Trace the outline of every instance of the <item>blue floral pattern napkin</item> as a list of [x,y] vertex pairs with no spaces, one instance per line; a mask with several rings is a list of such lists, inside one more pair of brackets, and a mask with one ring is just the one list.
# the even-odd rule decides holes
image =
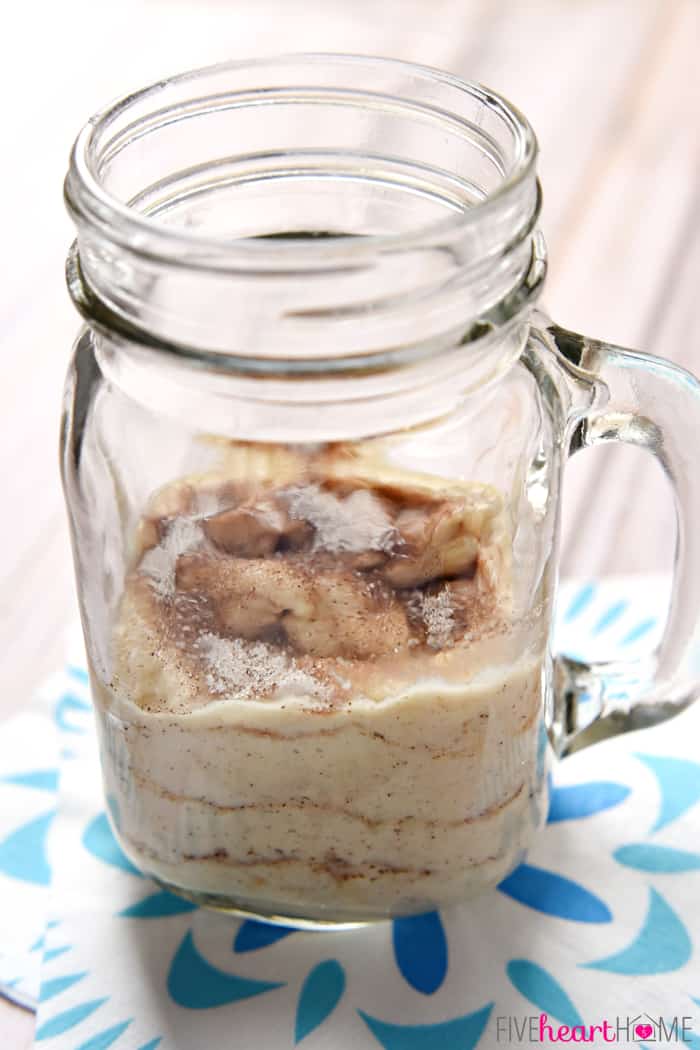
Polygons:
[[[37,709],[0,730],[0,916],[2,927],[0,980],[17,998],[38,996],[37,1045],[52,1050],[217,1050],[221,1048],[378,1048],[389,1050],[489,1050],[501,1046],[566,1041],[648,1047],[664,1042],[700,1049],[700,704],[660,727],[612,739],[568,758],[556,768],[549,822],[529,858],[498,889],[460,908],[341,933],[303,933],[207,913],[161,890],[132,867],[115,842],[105,816],[85,672],[77,650],[67,670],[46,688]],[[563,586],[558,613],[558,643],[577,656],[635,656],[657,638],[669,589],[661,579]]]

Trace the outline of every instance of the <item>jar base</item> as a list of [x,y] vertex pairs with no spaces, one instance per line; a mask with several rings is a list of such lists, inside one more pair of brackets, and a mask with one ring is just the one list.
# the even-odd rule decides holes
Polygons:
[[301,931],[330,932],[358,929],[384,922],[390,921],[390,916],[362,919],[351,919],[345,918],[333,919],[309,918],[272,912],[257,911],[243,901],[224,895],[189,890],[150,875],[154,882],[162,889],[207,910],[221,912],[236,917],[275,926],[291,927]]

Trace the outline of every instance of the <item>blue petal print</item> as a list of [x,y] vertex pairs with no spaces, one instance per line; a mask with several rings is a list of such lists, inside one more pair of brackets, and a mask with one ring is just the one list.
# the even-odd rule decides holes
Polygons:
[[61,993],[80,981],[87,975],[87,971],[58,977],[51,979],[42,981],[40,988],[39,997],[40,1001],[44,1002]]
[[112,795],[110,794],[106,796],[106,802],[110,817],[111,817],[114,827],[119,831],[121,821],[119,807],[117,799]]
[[140,872],[135,868],[124,854],[114,837],[106,814],[102,813],[92,820],[84,831],[82,841],[85,848],[98,859],[109,865],[119,868],[133,875],[141,876]]
[[162,1037],[157,1037],[140,1047],[139,1050],[155,1050],[159,1046],[162,1041]]
[[397,919],[393,923],[393,947],[398,968],[408,983],[417,990],[425,994],[432,994],[441,986],[447,973],[448,963],[447,943],[443,926],[439,915],[436,911],[421,915]]
[[700,765],[684,759],[637,754],[636,757],[651,769],[657,779],[661,795],[661,806],[658,818],[651,831],[656,832],[680,816],[700,799]]
[[162,891],[152,894],[118,913],[119,917],[140,918],[160,918],[190,912],[198,908],[195,904],[166,891]]
[[131,1023],[131,1019],[126,1021],[119,1023],[100,1033],[80,1045],[76,1050],[107,1050],[123,1033]]
[[[545,762],[547,753],[548,735],[543,719],[539,725],[538,731],[536,761],[536,777],[538,782],[543,778],[545,771]],[[548,794],[550,794],[552,789],[551,771],[548,774]]]
[[596,636],[602,633],[615,623],[625,611],[628,604],[626,600],[621,600],[608,607],[601,615],[592,630],[592,634]]
[[55,814],[55,809],[23,825],[0,843],[0,871],[9,876],[38,885],[49,885],[51,873],[46,854],[46,837]]
[[500,883],[499,888],[502,892],[521,903],[541,912],[564,919],[590,923],[606,923],[612,921],[612,915],[604,902],[577,883],[549,871],[522,863],[513,873]]
[[590,603],[595,593],[595,587],[591,584],[587,584],[580,589],[573,598],[564,615],[564,621],[568,623],[576,619],[585,609]]
[[631,629],[628,633],[622,640],[622,644],[632,644],[650,632],[656,625],[657,621],[654,617],[641,622]]
[[618,805],[630,795],[630,788],[613,782],[599,781],[554,788],[551,797],[548,822],[552,823],[574,819],[580,819]]
[[683,924],[661,895],[651,888],[649,909],[642,930],[631,944],[620,952],[600,960],[582,965],[586,968],[628,975],[645,975],[665,973],[679,969],[689,960],[692,949],[690,939]]
[[509,961],[506,968],[507,975],[516,990],[541,1011],[550,1015],[569,1027],[584,1024],[583,1020],[565,991],[551,975],[540,966],[526,959],[515,959]]
[[45,940],[45,936],[43,933],[32,945],[29,949],[30,952],[38,951],[44,947]]
[[345,975],[342,966],[335,960],[322,961],[310,971],[305,980],[300,993],[297,1009],[295,1027],[295,1042],[298,1043],[321,1024],[332,1012],[342,997],[345,987]]
[[108,996],[81,1004],[63,1012],[44,1022],[36,1033],[35,1038],[36,1042],[62,1034],[79,1024],[93,1013],[108,1000]]
[[85,726],[77,724],[70,720],[69,716],[74,713],[79,712],[86,712],[90,710],[89,704],[70,694],[65,694],[58,702],[54,710],[54,720],[56,724],[61,731],[81,734],[85,732]]
[[216,1007],[252,997],[283,986],[280,982],[268,982],[244,978],[224,972],[212,966],[201,956],[194,944],[192,933],[188,930],[173,959],[167,979],[168,992],[175,1003],[189,1009],[206,1009]]
[[3,782],[50,792],[55,792],[58,787],[58,770],[54,769],[48,770],[40,770],[19,774],[9,776],[1,778]]
[[233,950],[238,953],[242,953],[266,947],[273,944],[295,932],[293,928],[259,922],[254,920],[244,920],[238,930],[233,945]]
[[358,1012],[384,1050],[449,1050],[472,1050],[477,1044],[488,1022],[493,1006],[490,1004],[480,1010],[448,1021],[431,1024],[413,1025],[399,1025],[386,1022],[373,1017],[360,1010]]
[[47,963],[71,950],[72,945],[63,945],[45,951],[43,958],[44,963]]
[[677,873],[700,870],[700,854],[698,854],[649,843],[639,843],[621,847],[614,852],[613,856],[622,865],[644,872],[660,874]]
[[78,681],[87,685],[89,682],[89,677],[86,669],[75,665],[69,665],[67,669],[69,674]]

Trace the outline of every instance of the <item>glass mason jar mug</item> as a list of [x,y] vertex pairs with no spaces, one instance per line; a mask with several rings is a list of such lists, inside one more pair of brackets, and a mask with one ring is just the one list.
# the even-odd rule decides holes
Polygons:
[[[697,641],[700,567],[700,486],[691,451],[700,421],[698,382],[671,364],[567,333],[533,308],[545,275],[534,133],[516,108],[489,91],[435,70],[364,57],[309,55],[219,66],[159,83],[103,110],[80,133],[72,155],[65,196],[79,233],[68,260],[69,291],[84,317],[66,384],[62,464],[107,797],[116,835],[129,858],[161,884],[200,903],[303,925],[362,922],[451,904],[496,884],[520,862],[546,815],[549,760],[592,732],[654,722],[691,699],[690,654]],[[642,444],[657,455],[675,485],[679,522],[675,590],[664,641],[642,664],[589,666],[550,654],[562,466],[569,452],[608,439]]]

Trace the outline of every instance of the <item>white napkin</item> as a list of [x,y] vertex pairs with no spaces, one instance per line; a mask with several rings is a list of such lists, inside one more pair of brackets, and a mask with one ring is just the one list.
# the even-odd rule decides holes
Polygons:
[[56,813],[59,770],[59,732],[49,712],[64,693],[65,676],[57,675],[34,697],[30,710],[8,720],[0,729],[0,993],[7,993],[21,1005],[35,1005],[38,997],[40,967],[47,919],[48,891],[51,875],[44,845]]

